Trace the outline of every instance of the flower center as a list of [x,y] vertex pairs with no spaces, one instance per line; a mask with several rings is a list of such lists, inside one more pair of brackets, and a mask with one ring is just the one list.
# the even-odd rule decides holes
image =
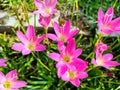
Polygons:
[[98,58],[98,60],[96,60],[97,64],[99,65],[103,65],[104,64],[104,60],[102,58]]
[[63,61],[67,63],[70,62],[70,57],[68,56],[63,56]]
[[28,47],[28,49],[33,51],[35,48],[34,44],[29,43],[27,47]]
[[66,38],[64,35],[60,34],[59,36],[59,40],[62,40],[60,41],[65,42]]
[[75,75],[74,71],[69,71],[68,73],[70,78],[72,79],[76,76]]
[[10,88],[11,86],[11,82],[7,80],[6,80],[3,85],[4,88]]
[[110,30],[112,30],[110,26],[108,25],[110,24],[104,24],[103,23],[102,28]]
[[49,9],[45,9],[46,14],[50,14],[50,10]]

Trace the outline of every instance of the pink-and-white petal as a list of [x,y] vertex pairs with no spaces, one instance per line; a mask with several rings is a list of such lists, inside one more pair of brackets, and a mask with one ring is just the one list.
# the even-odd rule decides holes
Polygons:
[[52,15],[43,13],[40,15],[38,22],[39,20],[40,25],[41,25],[46,28],[48,27],[52,18]]
[[35,51],[42,51],[46,49],[44,45],[38,45],[35,47]]
[[69,38],[71,38],[77,34],[78,32],[78,30],[73,30],[71,33],[70,31]]
[[54,22],[54,30],[57,36],[59,35],[60,32],[61,34],[61,29],[58,23],[56,22]]
[[40,9],[43,7],[43,2],[40,0],[34,0],[34,2],[37,8]]
[[107,61],[109,62],[105,62],[104,64],[110,66],[116,66],[120,65],[120,63],[119,63],[116,61]]
[[103,55],[103,59],[106,61],[104,62],[109,61],[113,58],[113,55],[111,54],[107,54]]
[[114,32],[120,32],[120,17],[118,18],[117,18],[113,20],[112,19],[111,26],[113,28]]
[[63,33],[65,36],[69,36],[70,28],[70,20],[66,21],[63,27]]
[[104,14],[101,8],[99,8],[98,13],[98,21],[102,21],[103,17],[104,19]]
[[65,52],[71,55],[72,55],[72,54],[74,51],[76,47],[76,43],[74,39],[70,39],[67,46],[66,47]]
[[92,59],[92,64],[97,65],[96,60],[94,59]]
[[80,54],[81,56],[82,50],[83,49],[78,49],[74,51],[73,54],[74,57],[78,57]]
[[42,41],[47,35],[44,34],[42,35],[36,39],[36,43],[37,41],[38,43]]
[[80,86],[80,80],[78,79],[74,79],[72,80],[69,81],[75,86],[78,87]]
[[2,83],[6,80],[5,76],[1,71],[0,73],[0,83]]
[[49,57],[54,60],[58,62],[60,59],[60,54],[56,53],[51,53],[47,55],[49,56],[47,57]]
[[110,7],[105,14],[104,19],[105,22],[111,22],[111,21],[113,17],[114,11],[112,7]]
[[26,48],[25,47],[22,51],[22,55],[27,55],[31,53],[32,51]]
[[21,31],[17,31],[17,35],[21,42],[25,44],[27,42],[27,38]]
[[6,74],[6,78],[8,79],[15,80],[17,79],[17,71],[15,70],[13,70],[11,71]]
[[77,78],[82,79],[89,77],[87,76],[89,75],[85,72],[77,72],[79,73]]
[[7,62],[7,59],[0,59],[0,67],[2,66],[6,66],[8,65],[4,63]]
[[57,39],[56,35],[52,34],[47,34],[48,38],[52,40],[57,41]]
[[[66,79],[67,80],[67,78],[66,78],[67,76],[65,75],[66,77],[64,77],[64,74],[66,73],[67,70],[67,66],[66,65],[62,65],[58,68],[57,74],[59,78],[62,77],[63,80],[65,80]],[[64,78],[65,78],[65,79]]]
[[24,87],[28,84],[24,81],[17,80],[12,82],[12,87],[11,88],[15,89],[23,87]]
[[62,41],[58,41],[58,46],[57,44],[58,48],[58,50],[61,54],[62,53],[65,51],[65,46],[63,42]]
[[12,49],[18,51],[22,51],[22,50],[25,46],[21,43],[15,43],[14,45],[13,43]]
[[35,33],[34,28],[32,25],[29,25],[27,29],[26,36],[29,41],[30,39],[35,37]]

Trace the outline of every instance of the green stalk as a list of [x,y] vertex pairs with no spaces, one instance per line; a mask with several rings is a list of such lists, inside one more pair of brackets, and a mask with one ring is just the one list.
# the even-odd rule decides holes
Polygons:
[[119,0],[115,0],[115,1],[112,7],[115,8],[116,5],[118,1]]
[[88,69],[87,72],[88,72],[96,68],[97,66],[94,65],[93,67]]
[[42,63],[41,59],[36,57],[34,53],[32,53],[33,57],[45,68],[49,71],[51,70],[43,63]]
[[94,54],[94,52],[92,52],[84,59],[86,60]]

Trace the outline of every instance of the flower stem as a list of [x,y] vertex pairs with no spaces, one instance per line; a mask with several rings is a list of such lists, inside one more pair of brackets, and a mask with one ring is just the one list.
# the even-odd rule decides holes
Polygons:
[[103,35],[101,32],[95,44],[95,47],[101,39],[102,39]]
[[41,59],[36,57],[34,53],[32,53],[33,57],[37,60],[38,60],[39,63],[45,68],[49,71],[51,70],[43,63],[42,63]]
[[88,72],[96,68],[97,66],[94,65],[93,67],[88,69],[87,72]]
[[44,28],[45,30],[45,34],[49,33],[48,32],[48,28]]
[[94,52],[92,52],[84,59],[86,60],[94,54]]
[[115,1],[112,7],[115,8],[116,5],[118,1],[119,0],[115,0]]

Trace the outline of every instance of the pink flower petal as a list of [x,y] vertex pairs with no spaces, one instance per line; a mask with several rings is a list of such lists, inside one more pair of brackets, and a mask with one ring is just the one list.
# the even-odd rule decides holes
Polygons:
[[12,82],[12,87],[10,88],[14,89],[21,88],[21,87],[25,87],[27,83],[25,81],[21,81],[17,80]]
[[58,36],[61,31],[61,29],[57,22],[54,22],[54,30],[57,36]]
[[60,53],[63,53],[65,49],[65,45],[64,44],[62,41],[58,41],[58,49]]
[[101,8],[98,10],[98,22],[100,19],[100,21],[104,18],[104,14]]
[[8,65],[4,63],[7,62],[7,59],[0,59],[0,67],[2,66],[6,66]]
[[92,59],[92,64],[97,65],[96,60],[94,59]]
[[[63,80],[67,80],[67,76],[65,75],[64,75],[67,70],[67,66],[65,65],[61,65],[58,69],[57,74],[60,79],[61,76]],[[65,76],[65,77],[64,78],[64,76]]]
[[57,39],[56,35],[52,34],[47,34],[48,38],[50,38],[52,40],[57,41]]
[[112,7],[110,7],[105,14],[105,16],[104,17],[106,22],[111,22],[114,12],[114,11]]
[[47,6],[51,6],[49,7],[54,8],[56,6],[57,0],[45,0],[46,7]]
[[85,72],[79,72],[79,74],[77,78],[83,79],[88,77],[88,74]]
[[70,20],[66,21],[63,27],[63,32],[65,36],[68,36],[70,31]]
[[116,32],[120,32],[120,17],[115,19],[111,22],[111,27],[115,28],[113,30]]
[[88,66],[86,61],[84,61],[78,58],[73,58],[73,61],[69,64],[71,68],[71,66],[74,66],[77,70],[81,71],[84,71],[87,67]]
[[109,70],[111,70],[110,66],[109,66],[105,64],[106,65],[102,65],[103,67]]
[[104,62],[109,61],[113,58],[113,55],[111,54],[107,54],[103,55],[103,59],[106,61]]
[[20,31],[17,31],[17,35],[21,42],[25,44],[27,40],[26,36]]
[[17,76],[17,71],[15,70],[13,70],[9,72],[6,74],[6,77],[7,79],[16,80]]
[[0,73],[0,83],[3,83],[5,80],[5,76],[1,71]]
[[72,79],[74,80],[70,80],[70,81],[74,86],[79,87],[80,83],[80,80],[78,79]]
[[22,55],[27,55],[31,53],[32,51],[25,48],[22,50]]
[[51,53],[47,55],[49,56],[47,57],[49,57],[54,60],[58,62],[60,59],[60,54],[56,53]]
[[34,28],[31,24],[30,26],[28,26],[26,34],[27,39],[30,40],[32,40],[30,39],[35,37],[35,33]]
[[66,47],[65,52],[71,55],[72,55],[73,51],[75,50],[76,44],[74,39],[70,39],[67,46]]
[[44,45],[38,45],[35,47],[35,51],[42,51],[46,49]]
[[44,33],[43,35],[42,35],[36,39],[36,43],[37,41],[38,43],[42,41],[46,36]]
[[119,63],[116,61],[109,61],[105,63],[106,65],[111,66],[116,66],[120,65],[120,63]]
[[15,43],[14,45],[13,43],[12,49],[18,51],[22,51],[22,50],[25,46],[21,43]]
[[78,49],[74,51],[73,54],[74,57],[78,57],[82,52],[82,49]]
[[[52,19],[52,15],[44,14],[46,15],[40,15],[39,20],[38,20],[41,25],[46,28],[47,28],[50,23],[51,19]],[[42,12],[42,14],[43,14],[43,13]]]
[[39,0],[34,0],[34,2],[37,8],[40,9],[43,7],[43,2]]
[[69,38],[71,38],[78,33],[78,30],[72,30],[74,31],[70,32]]

